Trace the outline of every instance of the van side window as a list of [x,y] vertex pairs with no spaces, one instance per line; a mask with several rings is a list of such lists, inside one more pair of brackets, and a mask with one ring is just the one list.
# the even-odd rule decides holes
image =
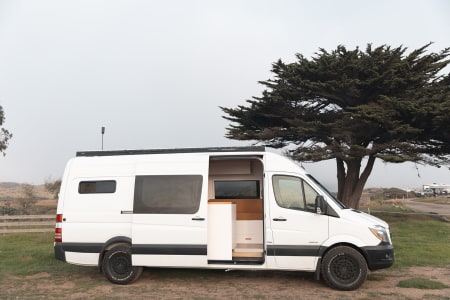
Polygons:
[[272,177],[274,193],[276,201],[279,206],[285,208],[291,209],[302,210],[313,212],[315,204],[315,199],[318,194],[310,185],[303,180],[297,177],[281,175],[276,175]]
[[79,183],[78,192],[81,194],[87,194],[106,193],[115,193],[116,189],[116,181],[110,180],[106,180],[104,181],[82,181]]
[[134,207],[133,212],[139,214],[193,214],[198,211],[200,204],[202,185],[202,175],[157,175],[155,176],[136,176],[135,184]]

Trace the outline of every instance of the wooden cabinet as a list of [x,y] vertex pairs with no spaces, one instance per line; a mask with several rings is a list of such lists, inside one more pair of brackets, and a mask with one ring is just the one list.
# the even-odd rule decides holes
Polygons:
[[253,259],[252,261],[263,261],[263,203],[261,199],[227,199],[225,200],[211,199],[208,201],[207,250],[207,259],[211,263],[238,261]]
[[236,211],[236,204],[230,201],[217,201],[211,202],[211,200],[208,204],[207,248],[207,255],[208,261],[231,261],[233,250],[235,246],[235,233]]

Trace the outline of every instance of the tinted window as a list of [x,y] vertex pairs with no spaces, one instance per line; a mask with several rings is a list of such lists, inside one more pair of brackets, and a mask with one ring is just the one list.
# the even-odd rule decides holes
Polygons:
[[243,180],[241,181],[215,181],[214,183],[215,195],[215,199],[260,199],[260,194],[259,181],[255,180]]
[[134,213],[159,214],[193,214],[197,212],[199,208],[201,195],[202,183],[202,175],[159,175],[157,176],[137,176],[135,184],[134,207]]
[[78,190],[80,194],[85,194],[106,193],[115,193],[116,189],[116,181],[109,180],[107,181],[83,181],[79,183],[79,187]]

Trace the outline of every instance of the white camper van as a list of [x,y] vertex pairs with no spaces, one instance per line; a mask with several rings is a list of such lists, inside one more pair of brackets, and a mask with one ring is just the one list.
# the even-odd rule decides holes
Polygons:
[[110,282],[121,284],[130,283],[138,278],[144,267],[169,267],[304,271],[315,272],[317,280],[322,277],[329,286],[343,290],[357,289],[364,281],[368,271],[391,267],[394,257],[388,224],[370,215],[345,207],[299,165],[284,156],[267,151],[263,146],[242,148],[218,148],[80,152],[68,162],[63,178],[57,209],[54,250],[57,259],[74,264],[98,266]]

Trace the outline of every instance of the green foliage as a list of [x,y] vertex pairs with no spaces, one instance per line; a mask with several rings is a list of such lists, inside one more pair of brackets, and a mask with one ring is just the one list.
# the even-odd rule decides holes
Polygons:
[[[260,82],[267,89],[259,96],[247,101],[247,106],[240,105],[236,108],[220,108],[227,114],[223,117],[231,122],[226,136],[231,139],[255,141],[276,148],[289,147],[289,152],[295,159],[303,161],[316,161],[336,159],[338,171],[338,198],[346,203],[347,198],[358,200],[376,158],[393,163],[412,161],[435,165],[448,162],[450,151],[450,133],[447,129],[450,118],[450,74],[442,74],[444,68],[449,64],[450,47],[438,53],[426,53],[429,44],[406,54],[406,47],[392,48],[386,45],[374,48],[369,44],[364,52],[360,49],[348,50],[342,45],[330,52],[322,48],[311,60],[298,53],[296,62],[287,64],[280,60],[271,65],[274,78]],[[361,173],[361,162],[363,158],[369,158],[365,170]]]
[[398,287],[407,288],[428,289],[445,289],[450,287],[440,282],[435,281],[423,278],[411,278],[399,282],[397,285]]
[[428,44],[405,56],[406,48],[400,47],[392,49],[388,45],[374,48],[369,44],[364,52],[359,49],[349,50],[342,46],[331,52],[322,49],[310,60],[298,53],[296,63],[286,64],[280,60],[273,64],[272,71],[276,78],[259,82],[267,88],[261,96],[248,101],[249,107],[221,108],[227,114],[226,118],[234,123],[228,129],[228,138],[260,141],[270,146],[279,147],[293,144],[299,146],[291,152],[298,160],[313,161],[339,157],[345,160],[373,155],[390,162],[411,161],[423,161],[427,159],[420,154],[446,154],[450,152],[449,146],[443,143],[449,138],[444,126],[450,119],[450,74],[438,75],[449,62],[450,48],[444,50],[440,53],[425,54]]
[[6,204],[1,206],[0,207],[0,215],[13,215],[17,214],[18,210],[16,208],[12,207],[11,207],[9,202],[6,202]]
[[[6,154],[5,151],[7,148],[9,144],[9,140],[12,138],[12,134],[7,130],[4,128],[0,128],[0,153]],[[5,120],[4,111],[1,105],[0,107],[0,126],[3,125],[3,124]]]

